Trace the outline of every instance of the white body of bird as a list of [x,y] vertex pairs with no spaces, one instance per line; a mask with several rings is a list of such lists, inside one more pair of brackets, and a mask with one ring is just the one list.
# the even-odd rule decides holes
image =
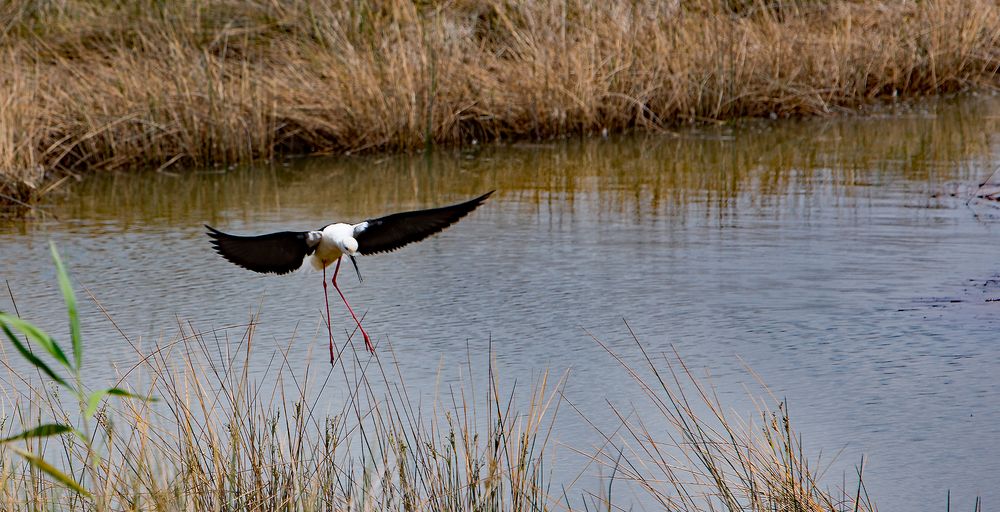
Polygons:
[[320,270],[334,263],[344,255],[353,256],[357,254],[358,242],[354,237],[355,225],[344,223],[336,223],[324,227],[321,232],[317,232],[321,237],[315,251],[310,257],[311,266],[316,270]]

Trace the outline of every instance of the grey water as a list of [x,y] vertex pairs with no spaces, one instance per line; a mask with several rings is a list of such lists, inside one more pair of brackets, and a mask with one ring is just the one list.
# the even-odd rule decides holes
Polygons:
[[[0,278],[11,288],[21,315],[58,333],[66,323],[47,244],[55,241],[79,286],[92,292],[123,331],[136,339],[170,338],[181,324],[223,330],[259,312],[258,343],[288,344],[292,364],[323,363],[326,351],[322,286],[316,272],[264,277],[233,266],[211,251],[202,224],[241,234],[318,228],[332,221],[358,221],[396,211],[450,204],[495,189],[499,191],[480,209],[440,235],[390,254],[360,258],[361,284],[349,268],[339,280],[384,354],[395,359],[411,390],[429,391],[486,368],[490,348],[505,379],[528,383],[544,374],[566,377],[564,396],[580,410],[561,409],[552,434],[560,446],[589,450],[601,440],[581,414],[606,427],[615,423],[606,401],[642,407],[641,392],[595,338],[636,364],[640,361],[628,328],[653,353],[677,351],[697,375],[704,376],[737,414],[753,417],[756,410],[744,391],[764,381],[774,396],[785,399],[804,445],[827,464],[823,483],[835,487],[851,479],[863,455],[867,492],[882,510],[944,510],[948,491],[955,510],[971,510],[978,495],[988,509],[1000,498],[1000,210],[994,202],[974,199],[976,188],[1000,164],[1000,99],[968,96],[835,119],[773,121],[684,129],[662,134],[564,140],[534,144],[476,145],[415,155],[307,158],[246,168],[109,174],[90,177],[57,190],[39,216],[0,225]],[[82,304],[89,374],[106,374],[131,357],[121,335],[89,299]],[[562,449],[553,477],[563,484],[586,472],[573,450]],[[331,290],[335,336],[342,345],[351,320]],[[266,352],[253,361],[262,372],[270,357]],[[0,311],[14,308],[3,288]]]

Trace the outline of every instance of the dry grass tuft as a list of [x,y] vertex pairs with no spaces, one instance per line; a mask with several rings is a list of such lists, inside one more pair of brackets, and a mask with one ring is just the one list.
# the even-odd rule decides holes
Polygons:
[[334,3],[207,0],[118,2],[17,0],[0,5],[0,48],[5,64],[0,71],[0,191],[7,204],[38,196],[57,176],[86,171],[144,167],[225,165],[291,153],[320,153],[415,149],[430,145],[640,129],[751,116],[821,114],[853,107],[877,97],[924,95],[995,84],[1000,60],[1000,6],[988,0],[934,0],[914,2],[823,0],[616,1],[514,2],[482,0],[425,1],[379,0]]
[[[491,363],[482,388],[469,381],[424,405],[421,390],[408,389],[400,368],[342,353],[337,366],[291,371],[285,347],[275,351],[263,372],[254,354],[256,322],[250,322],[239,340],[226,337],[240,326],[205,333],[181,324],[178,338],[143,351],[123,333],[124,342],[134,348],[140,362],[118,376],[117,385],[160,401],[107,402],[98,410],[88,443],[73,435],[0,442],[0,508],[7,511],[49,510],[198,511],[231,510],[281,511],[360,510],[516,511],[626,509],[634,505],[635,495],[610,495],[617,478],[638,488],[641,501],[671,510],[856,512],[874,510],[858,477],[858,494],[837,496],[822,489],[790,424],[786,407],[763,408],[764,427],[748,426],[724,414],[718,400],[683,367],[661,366],[638,345],[649,366],[647,376],[612,353],[652,402],[652,415],[643,416],[609,407],[622,423],[601,451],[588,457],[612,469],[606,493],[591,489],[552,489],[552,476],[546,468],[552,457],[553,422],[563,396],[561,381],[552,386],[544,374],[528,392],[502,391]],[[4,349],[0,437],[43,423],[76,424],[81,416],[36,372],[17,372]],[[69,491],[11,452],[11,442],[42,456],[92,493],[88,498]],[[696,392],[685,394],[684,376]]]
[[[250,369],[255,324],[249,324],[240,340],[225,339],[219,332],[198,332],[182,325],[179,338],[143,354],[144,362],[118,377],[160,399],[155,404],[134,400],[98,410],[93,443],[102,457],[93,460],[79,439],[70,435],[32,443],[26,448],[62,467],[94,495],[85,498],[51,482],[5,447],[0,447],[0,508],[7,511],[58,510],[210,511],[214,510],[305,511],[342,510],[428,510],[459,511],[542,510],[552,501],[546,494],[543,462],[560,382],[553,387],[544,375],[529,393],[499,390],[491,372],[483,389],[471,383],[437,399],[431,409],[419,405],[421,392],[407,389],[404,381],[379,361],[362,362],[345,353],[335,368],[309,368],[303,373],[290,371],[284,350],[277,350],[265,374],[255,374]],[[3,435],[19,426],[55,420],[72,425],[79,414],[33,377],[11,371],[5,383]],[[526,409],[515,410],[515,395],[529,398]]]
[[787,403],[770,397],[756,398],[761,424],[728,411],[711,387],[696,377],[677,353],[656,355],[650,354],[633,333],[633,338],[645,367],[634,366],[605,346],[611,356],[628,372],[650,403],[653,413],[640,415],[626,407],[610,405],[623,427],[612,433],[601,432],[607,442],[595,458],[624,483],[638,487],[645,496],[665,510],[751,512],[795,511],[806,512],[872,512],[877,510],[864,485],[862,466],[858,466],[857,480],[850,489],[846,482],[838,492],[830,492],[817,481],[820,471],[805,455],[801,438],[792,429]]

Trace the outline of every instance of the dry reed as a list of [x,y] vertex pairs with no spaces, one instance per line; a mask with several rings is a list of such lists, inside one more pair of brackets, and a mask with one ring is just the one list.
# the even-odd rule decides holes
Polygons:
[[[139,362],[118,375],[117,385],[160,401],[106,402],[97,412],[94,429],[84,426],[89,442],[70,434],[0,443],[0,508],[9,511],[47,510],[210,511],[372,510],[515,511],[621,509],[636,496],[613,500],[610,492],[561,488],[552,493],[552,475],[545,469],[552,458],[553,422],[562,399],[562,381],[552,385],[544,374],[528,392],[502,391],[491,360],[478,393],[474,377],[425,406],[419,390],[408,389],[401,368],[376,359],[361,360],[345,349],[335,366],[292,371],[286,347],[275,350],[262,373],[255,352],[256,319],[251,319],[238,340],[227,337],[241,326],[203,333],[181,323],[177,339],[144,349],[122,331],[123,342],[132,347]],[[686,395],[677,372],[664,370],[635,340],[649,367],[649,378],[614,355],[653,404],[651,416],[630,415],[611,405],[622,425],[601,451],[586,457],[612,468],[609,490],[618,478],[636,486],[646,500],[670,510],[857,512],[874,510],[858,478],[858,494],[839,497],[820,488],[784,409],[760,402],[766,423],[762,428],[741,423],[724,414],[717,400],[684,368],[697,393]],[[50,421],[73,426],[81,417],[38,372],[17,371],[3,349],[0,437]],[[10,443],[24,443],[23,451],[41,455],[89,491],[90,497],[74,493],[11,452]]]
[[[250,323],[239,340],[225,338],[217,332],[198,332],[182,325],[179,338],[142,354],[143,362],[118,377],[147,390],[160,402],[131,401],[99,409],[93,443],[102,457],[91,464],[85,445],[73,435],[31,443],[29,448],[70,473],[94,495],[84,498],[53,482],[5,448],[0,448],[0,508],[7,511],[32,510],[255,510],[259,511],[390,510],[542,510],[552,501],[546,494],[543,462],[560,382],[553,386],[544,376],[528,394],[527,410],[514,410],[514,397],[525,393],[499,390],[491,372],[484,388],[468,385],[438,398],[431,411],[418,405],[420,393],[412,391],[380,361],[361,362],[345,352],[337,367],[307,368],[304,373],[291,372],[284,350],[276,351],[265,376],[251,374],[250,364],[255,324]],[[4,431],[53,419],[72,425],[79,414],[30,375],[17,374],[6,360]],[[331,385],[345,378],[343,400],[329,411]],[[470,395],[481,388],[482,396]]]
[[14,0],[0,5],[0,52],[5,63],[0,69],[0,194],[6,204],[28,203],[65,176],[80,172],[127,168],[224,165],[289,154],[419,149],[431,144],[549,137],[638,129],[743,117],[823,114],[856,106],[873,98],[930,94],[995,84],[1000,60],[1000,6],[988,0],[935,0],[912,2],[822,0],[610,1],[516,2],[480,0],[423,1],[369,0],[333,3],[207,0],[119,2]]
[[757,404],[760,423],[728,410],[722,403],[712,387],[696,377],[676,352],[669,354],[651,354],[629,329],[645,367],[634,366],[602,344],[609,353],[632,378],[649,401],[649,414],[636,414],[628,407],[610,405],[622,426],[613,433],[599,431],[606,442],[595,458],[624,483],[636,486],[654,503],[666,510],[771,512],[776,511],[823,512],[838,511],[871,512],[877,510],[863,483],[863,463],[857,467],[857,477],[849,488],[845,475],[844,486],[834,493],[819,485],[815,460],[811,463],[800,438],[792,429],[787,402],[775,400],[764,387],[763,398],[751,397]]

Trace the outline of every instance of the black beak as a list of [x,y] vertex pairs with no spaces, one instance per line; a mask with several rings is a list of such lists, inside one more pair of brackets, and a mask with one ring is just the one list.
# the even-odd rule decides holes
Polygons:
[[360,273],[355,257],[353,255],[349,256],[355,269],[360,282],[363,282],[363,279]]

